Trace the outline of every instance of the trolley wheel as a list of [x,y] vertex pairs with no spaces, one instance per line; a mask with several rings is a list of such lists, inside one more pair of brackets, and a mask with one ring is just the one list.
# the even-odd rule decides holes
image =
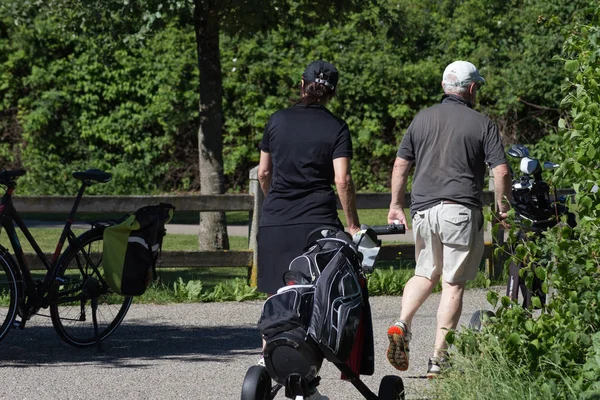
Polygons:
[[473,330],[477,331],[481,330],[482,325],[489,321],[489,318],[495,316],[494,312],[487,310],[479,310],[474,312],[470,320],[469,324],[469,328]]
[[389,376],[384,376],[380,384],[378,394],[378,400],[404,400],[405,396],[404,387],[402,379],[398,376],[392,375],[387,375]]
[[250,367],[245,376],[243,383],[241,396],[241,400],[271,400],[271,392],[272,384],[271,379],[265,367],[257,365]]

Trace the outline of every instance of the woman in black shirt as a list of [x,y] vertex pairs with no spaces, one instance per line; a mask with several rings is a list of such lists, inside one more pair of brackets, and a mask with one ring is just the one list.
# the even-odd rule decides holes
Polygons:
[[283,285],[282,274],[288,270],[290,261],[302,253],[307,235],[314,229],[324,225],[332,225],[344,229],[337,215],[336,198],[332,185],[335,183],[347,224],[347,231],[353,234],[360,230],[355,201],[355,192],[351,175],[350,160],[352,156],[352,146],[350,134],[347,124],[324,107],[334,97],[338,80],[338,72],[334,66],[324,61],[315,61],[306,68],[301,80],[301,99],[291,107],[275,112],[269,119],[260,145],[261,153],[258,174],[258,178],[265,197],[258,233],[258,290],[272,295]]

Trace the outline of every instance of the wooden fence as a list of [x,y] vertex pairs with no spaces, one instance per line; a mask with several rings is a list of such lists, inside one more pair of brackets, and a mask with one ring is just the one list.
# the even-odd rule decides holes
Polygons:
[[[82,199],[78,212],[89,214],[122,213],[132,212],[141,207],[162,202],[173,204],[176,208],[176,212],[245,211],[249,213],[248,236],[249,240],[248,251],[163,251],[162,267],[208,267],[243,266],[249,269],[249,276],[252,283],[256,283],[256,256],[258,223],[264,198],[257,179],[257,167],[250,172],[249,194],[154,196],[87,196]],[[21,212],[34,213],[69,214],[74,197],[68,196],[29,196],[14,198],[15,207]],[[379,255],[379,260],[390,261],[398,259],[411,260],[415,259],[414,244],[384,244]],[[357,208],[362,209],[389,209],[390,194],[368,193],[357,194]],[[490,275],[497,275],[501,270],[497,263],[487,262]],[[484,258],[492,262],[492,243],[487,241]],[[489,191],[484,193],[484,204],[492,204],[494,200],[494,193]],[[32,268],[42,268],[35,261],[35,255],[28,255]],[[410,202],[410,194],[407,193],[405,203],[408,208]]]

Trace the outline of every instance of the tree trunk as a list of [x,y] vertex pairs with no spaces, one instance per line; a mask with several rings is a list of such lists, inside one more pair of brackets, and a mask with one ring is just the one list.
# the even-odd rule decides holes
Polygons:
[[[195,0],[194,23],[198,53],[198,62],[200,77],[200,120],[198,136],[199,140],[199,165],[201,194],[224,194],[224,189],[222,128],[223,124],[222,94],[222,80],[219,43],[219,20],[216,0]],[[224,212],[204,212],[200,214],[199,246],[200,250],[218,250],[229,249],[229,245],[226,227],[226,218]]]

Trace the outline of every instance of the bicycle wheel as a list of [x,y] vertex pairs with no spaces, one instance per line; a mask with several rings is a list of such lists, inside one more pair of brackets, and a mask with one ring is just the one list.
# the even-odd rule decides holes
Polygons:
[[98,338],[103,341],[120,325],[132,302],[132,297],[123,297],[112,292],[104,280],[104,270],[102,260],[104,226],[86,232],[78,237],[78,245],[69,245],[59,260],[54,284],[51,290],[51,301],[50,310],[53,325],[59,336],[68,343],[77,347],[86,347],[96,344],[96,333],[93,322],[92,305],[92,298],[97,296],[97,312]]
[[16,315],[19,295],[19,287],[17,284],[17,276],[13,267],[14,263],[11,263],[10,257],[6,252],[6,250],[2,248],[0,251],[0,333],[0,341],[4,338],[11,328]]

